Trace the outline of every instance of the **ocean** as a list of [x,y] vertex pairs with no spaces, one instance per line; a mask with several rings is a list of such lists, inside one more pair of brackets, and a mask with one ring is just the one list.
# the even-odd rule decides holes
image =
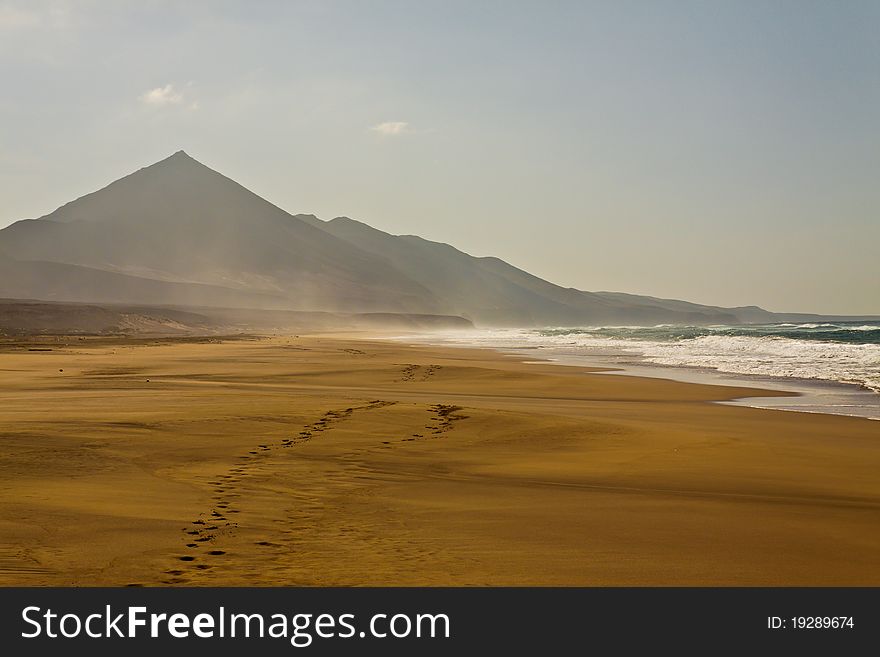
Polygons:
[[716,326],[589,327],[532,329],[496,329],[449,333],[441,337],[441,342],[490,347],[508,351],[533,350],[537,358],[570,364],[603,365],[622,368],[625,373],[693,381],[789,390],[801,393],[801,398],[755,398],[743,400],[745,405],[862,416],[880,419],[880,322],[835,322],[831,323],[785,323],[758,325]]

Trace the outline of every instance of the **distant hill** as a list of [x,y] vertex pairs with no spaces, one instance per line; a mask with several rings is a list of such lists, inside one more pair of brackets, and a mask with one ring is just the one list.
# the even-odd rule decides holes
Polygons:
[[609,292],[593,293],[557,286],[494,257],[473,257],[451,246],[408,235],[396,237],[344,216],[325,223],[311,215],[291,215],[180,151],[169,157],[67,204],[39,219],[19,221],[0,231],[0,297],[62,301],[218,307],[294,311],[460,316],[481,325],[520,326],[677,323],[700,324],[770,321],[779,316],[756,307],[725,308]]
[[[39,299],[49,301],[72,301],[76,302],[165,304],[180,305],[252,306],[285,308],[288,301],[280,295],[251,290],[236,289],[215,285],[175,282],[122,274],[95,268],[58,262],[23,260],[16,260],[0,252],[0,298]],[[4,236],[0,230],[0,242]]]
[[0,298],[0,338],[41,335],[106,335],[155,336],[227,335],[256,331],[260,332],[386,329],[405,330],[454,329],[474,328],[472,324],[463,318],[435,315],[392,313],[333,313],[313,311],[257,310],[199,307],[196,312],[175,307],[72,303]]

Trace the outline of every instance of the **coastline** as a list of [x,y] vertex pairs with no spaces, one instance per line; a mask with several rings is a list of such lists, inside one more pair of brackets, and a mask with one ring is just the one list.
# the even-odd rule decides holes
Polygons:
[[375,334],[189,340],[73,342],[44,351],[0,351],[0,423],[4,428],[0,507],[0,585],[588,585],[880,585],[876,556],[880,538],[880,448],[876,423],[853,417],[788,413],[718,403],[757,393],[755,388],[697,384],[632,376],[610,376],[595,369],[524,362],[486,349],[406,345]]
[[403,342],[440,346],[491,349],[503,354],[516,355],[533,352],[536,361],[576,367],[585,367],[595,371],[604,370],[606,374],[654,378],[689,383],[741,387],[791,393],[790,395],[747,395],[740,399],[719,401],[719,403],[742,405],[747,407],[808,413],[838,415],[880,420],[880,394],[856,383],[791,377],[776,377],[720,371],[706,367],[656,364],[632,354],[606,353],[588,348],[580,348],[575,351],[535,345],[516,346],[469,343],[467,339],[454,339],[455,333],[448,332],[439,334],[417,333],[393,337]]

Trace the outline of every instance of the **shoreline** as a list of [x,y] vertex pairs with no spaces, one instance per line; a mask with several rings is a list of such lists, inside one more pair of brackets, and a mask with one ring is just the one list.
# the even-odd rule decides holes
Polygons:
[[809,379],[726,372],[706,367],[656,364],[632,355],[591,353],[586,347],[578,354],[554,352],[554,348],[536,345],[512,346],[469,343],[445,336],[433,340],[428,332],[391,337],[402,342],[410,340],[417,344],[426,345],[490,349],[504,354],[517,355],[523,352],[535,352],[537,362],[547,362],[567,366],[588,368],[592,371],[602,370],[611,375],[644,377],[688,383],[754,388],[759,391],[790,392],[790,401],[782,400],[780,395],[748,395],[739,400],[727,400],[719,402],[757,408],[880,420],[880,394],[860,384],[822,379]]
[[77,342],[48,351],[0,351],[0,423],[4,428],[0,467],[0,584],[8,586],[464,585],[671,586],[880,585],[876,556],[880,538],[880,447],[875,424],[862,418],[790,413],[719,404],[756,389],[626,376],[612,377],[552,363],[528,364],[485,348],[406,346],[377,333],[343,335],[249,337],[232,339]]

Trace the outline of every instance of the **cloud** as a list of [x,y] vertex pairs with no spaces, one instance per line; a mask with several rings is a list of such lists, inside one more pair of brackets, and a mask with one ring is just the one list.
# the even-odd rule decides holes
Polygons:
[[163,106],[179,104],[183,102],[184,98],[182,93],[175,90],[173,84],[168,84],[163,87],[157,87],[146,92],[140,96],[140,100],[147,104],[157,106]]
[[11,29],[27,27],[33,27],[39,25],[41,22],[40,16],[35,12],[25,10],[10,6],[0,6],[0,29]]
[[164,86],[151,89],[141,95],[138,99],[143,103],[155,107],[160,107],[179,106],[191,111],[195,111],[199,109],[200,105],[198,101],[192,98],[191,90],[193,86],[192,81],[186,84],[186,91],[176,89],[174,85],[170,83]]
[[73,20],[70,12],[66,4],[53,3],[48,5],[44,4],[40,7],[38,3],[31,3],[25,9],[8,4],[0,5],[0,29],[9,31],[22,29],[53,28],[64,28],[72,26]]
[[39,23],[39,18],[36,14],[13,7],[0,7],[0,28],[13,29],[17,27],[30,27]]
[[411,132],[409,123],[401,121],[388,121],[373,126],[369,129],[371,130],[385,136],[397,136]]

